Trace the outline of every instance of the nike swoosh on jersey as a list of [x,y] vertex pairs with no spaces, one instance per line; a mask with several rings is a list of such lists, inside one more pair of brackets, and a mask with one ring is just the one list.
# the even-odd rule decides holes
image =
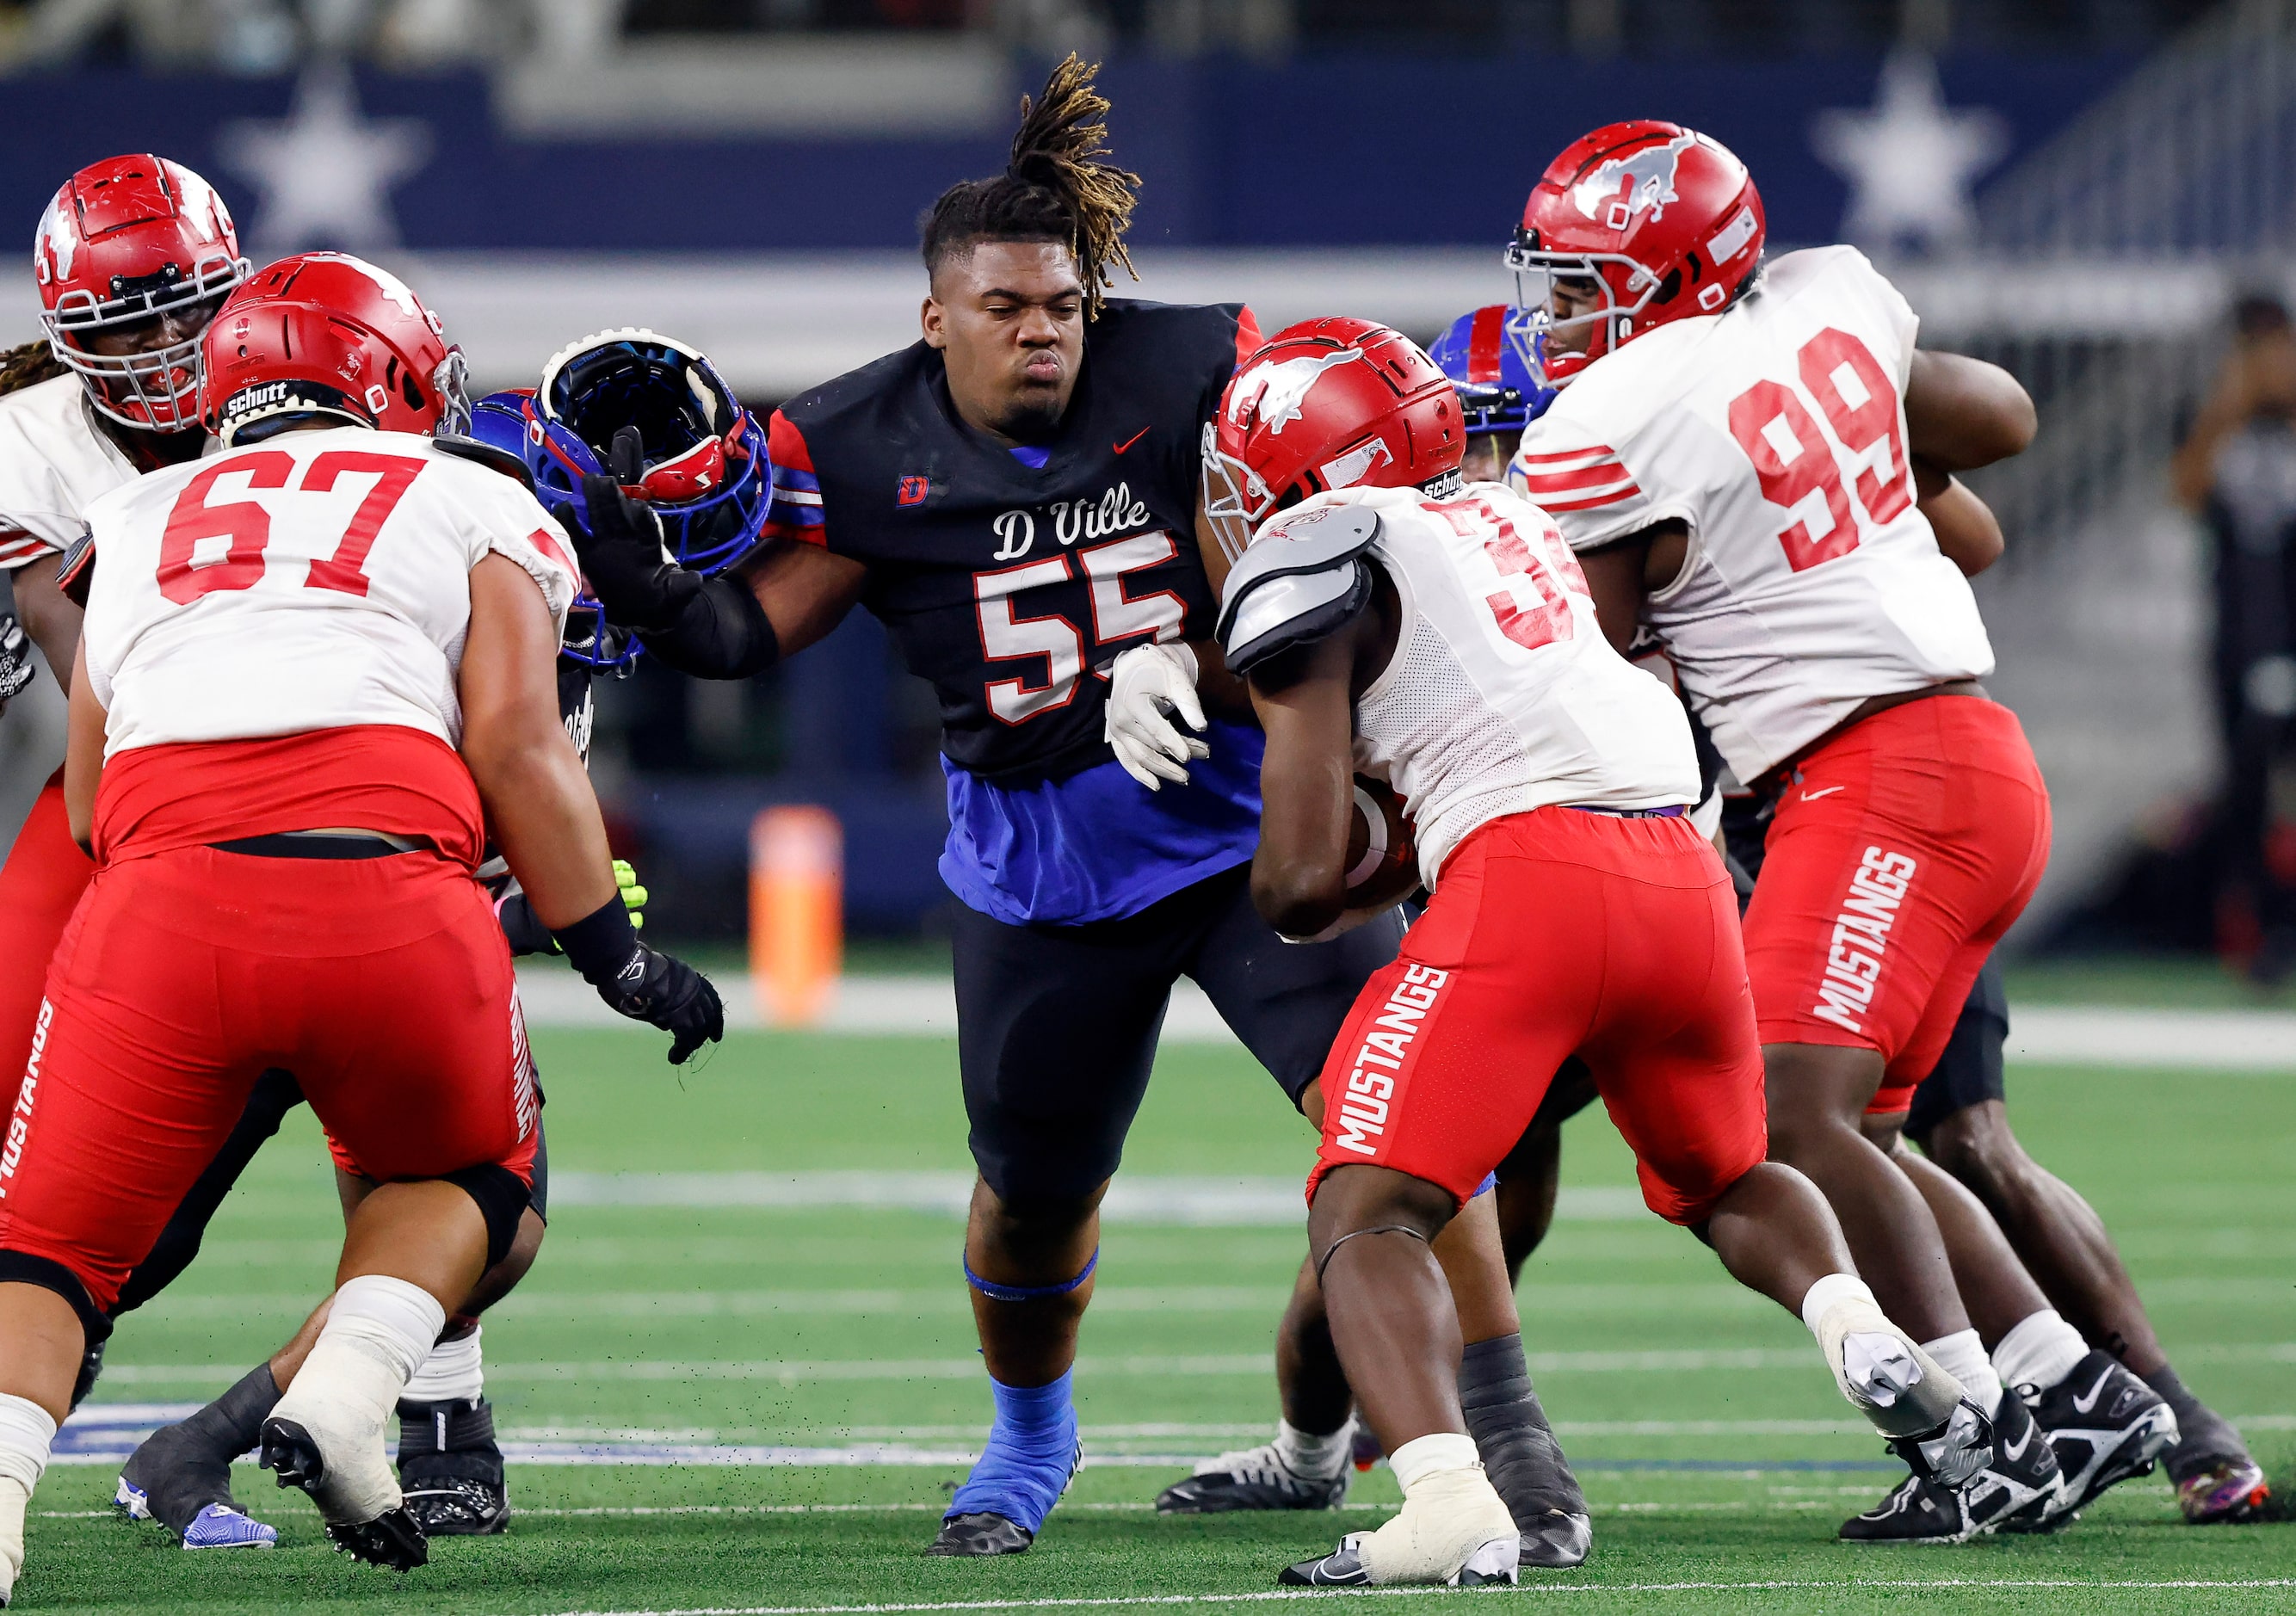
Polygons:
[[1144,427],[1131,438],[1113,445],[1114,453],[1120,455],[1127,452],[1130,447],[1137,443],[1152,428]]
[[1808,801],[1816,800],[1844,790],[1845,786],[1837,785],[1830,787],[1823,788],[1814,792],[1804,792],[1801,796],[1801,800]]
[[2086,1397],[2076,1395],[2072,1400],[2076,1409],[2085,1415],[2092,1411],[2112,1377],[2112,1369],[2109,1366],[2102,1372],[2098,1380]]

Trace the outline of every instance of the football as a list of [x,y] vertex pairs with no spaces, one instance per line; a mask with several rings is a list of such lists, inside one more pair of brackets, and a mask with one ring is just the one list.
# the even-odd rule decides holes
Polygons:
[[1414,833],[1402,800],[1387,783],[1359,774],[1353,782],[1353,805],[1347,852],[1346,902],[1349,909],[1384,908],[1410,896],[1420,885]]

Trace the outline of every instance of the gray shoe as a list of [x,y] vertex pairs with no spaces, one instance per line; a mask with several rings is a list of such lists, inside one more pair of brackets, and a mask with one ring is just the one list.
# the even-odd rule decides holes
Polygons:
[[1554,1510],[1521,1532],[1520,1564],[1545,1569],[1572,1569],[1583,1563],[1591,1554],[1592,1538],[1590,1516]]

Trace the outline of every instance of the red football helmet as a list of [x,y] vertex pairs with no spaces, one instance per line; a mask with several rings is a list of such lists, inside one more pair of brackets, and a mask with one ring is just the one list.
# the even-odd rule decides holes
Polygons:
[[[1643,332],[1672,320],[1721,312],[1751,283],[1760,261],[1767,227],[1761,198],[1744,164],[1718,141],[1672,123],[1645,120],[1608,125],[1576,141],[1551,163],[1532,191],[1507,261],[1517,272],[1519,303],[1548,313],[1544,370],[1550,383],[1562,385],[1588,363]],[[1593,294],[1595,308],[1586,314],[1561,315],[1554,308],[1554,281],[1572,283],[1566,291]]]
[[[152,431],[172,431],[193,427],[200,333],[217,307],[249,274],[228,209],[205,180],[179,164],[150,154],[116,157],[81,169],[55,194],[36,234],[34,266],[49,344],[57,359],[81,375],[94,406],[117,422]],[[107,355],[90,351],[86,340],[96,332],[173,339],[139,351]]]
[[1334,317],[1296,324],[1276,333],[1237,368],[1202,439],[1208,515],[1231,562],[1250,544],[1254,528],[1268,514],[1313,493],[1347,487],[1438,487],[1456,480],[1465,443],[1454,384],[1415,343],[1388,327],[1359,319]]
[[470,418],[463,355],[444,339],[442,324],[395,275],[353,256],[319,251],[283,259],[257,273],[226,304],[206,332],[200,381],[201,417],[226,447],[266,436],[291,417],[318,414],[386,431],[464,433]]

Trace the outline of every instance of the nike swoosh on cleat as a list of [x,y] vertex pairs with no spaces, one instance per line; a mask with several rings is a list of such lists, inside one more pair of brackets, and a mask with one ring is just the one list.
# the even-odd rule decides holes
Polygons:
[[1124,454],[1152,429],[1148,427],[1144,427],[1131,438],[1122,442],[1113,445],[1114,454],[1120,455]]
[[1812,792],[1803,792],[1800,800],[1806,801],[1814,800],[1846,789],[1843,785],[1836,785]]
[[2112,1368],[2109,1366],[2101,1373],[2099,1379],[2086,1397],[2077,1395],[2071,1399],[2077,1411],[2085,1415],[2092,1411],[2107,1384],[2112,1377]]
[[2038,1426],[2030,1421],[2024,1432],[2019,1440],[2013,1446],[2004,1442],[1998,1444],[1998,1454],[2002,1459],[2011,1461],[2020,1460],[2030,1446]]

